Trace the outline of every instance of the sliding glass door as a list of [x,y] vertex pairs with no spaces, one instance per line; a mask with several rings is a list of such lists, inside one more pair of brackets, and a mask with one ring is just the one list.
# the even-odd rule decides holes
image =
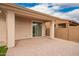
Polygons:
[[33,28],[32,26],[33,30],[32,33],[33,31],[33,37],[40,36],[42,36],[42,23],[37,22],[33,22]]

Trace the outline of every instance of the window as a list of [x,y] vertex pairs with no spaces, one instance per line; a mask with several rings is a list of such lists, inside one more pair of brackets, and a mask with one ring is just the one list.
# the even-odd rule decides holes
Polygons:
[[66,23],[60,23],[62,24],[58,24],[58,28],[66,28]]

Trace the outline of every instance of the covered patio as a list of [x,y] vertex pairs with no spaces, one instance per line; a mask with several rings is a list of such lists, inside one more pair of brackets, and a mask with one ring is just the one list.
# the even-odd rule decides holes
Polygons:
[[[19,40],[22,39],[20,40],[30,38],[34,38],[34,36],[37,37],[41,37],[46,36],[46,31],[45,33],[46,29],[45,24],[46,22],[50,22],[51,26],[50,24],[50,33],[49,37],[52,38],[54,38],[54,20],[55,18],[46,14],[45,14],[38,12],[28,9],[17,6],[14,4],[0,4],[0,12],[1,10],[0,14],[1,16],[0,17],[1,27],[2,27],[0,31],[1,33],[0,32],[1,37],[1,41],[4,41],[6,45],[10,48],[11,47],[15,47],[15,42],[16,44],[15,40]],[[36,27],[42,26],[38,29],[35,29],[39,31],[40,28],[41,33],[39,32],[41,34],[36,33],[36,34],[33,33],[33,22],[38,23],[40,24],[34,24],[35,25],[40,25]]]

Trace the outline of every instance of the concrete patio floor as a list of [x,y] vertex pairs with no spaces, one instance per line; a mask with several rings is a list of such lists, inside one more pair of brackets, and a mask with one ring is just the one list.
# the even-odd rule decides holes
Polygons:
[[60,39],[54,38],[56,39],[52,39],[45,37],[41,38],[39,38],[25,39],[16,41],[16,46],[13,48],[9,48],[7,52],[7,56],[79,56],[79,43],[71,42],[72,41],[67,41]]

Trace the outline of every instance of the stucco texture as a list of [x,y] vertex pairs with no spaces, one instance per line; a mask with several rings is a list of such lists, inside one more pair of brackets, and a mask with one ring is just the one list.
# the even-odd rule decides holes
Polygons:
[[16,40],[27,38],[31,38],[32,36],[32,20],[28,18],[18,17],[19,16],[15,17],[16,21],[15,19],[15,32]]
[[7,34],[6,29],[6,23],[5,16],[2,14],[0,14],[0,42],[2,42],[6,43],[6,39],[7,37],[6,32]]

